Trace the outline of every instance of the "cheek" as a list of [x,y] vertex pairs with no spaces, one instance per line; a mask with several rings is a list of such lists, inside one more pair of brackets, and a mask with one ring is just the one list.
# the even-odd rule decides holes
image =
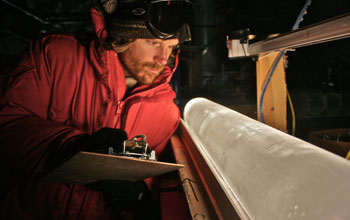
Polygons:
[[144,48],[140,48],[136,51],[135,56],[135,58],[137,58],[139,62],[143,63],[146,62],[151,62],[153,61],[154,51],[151,49]]

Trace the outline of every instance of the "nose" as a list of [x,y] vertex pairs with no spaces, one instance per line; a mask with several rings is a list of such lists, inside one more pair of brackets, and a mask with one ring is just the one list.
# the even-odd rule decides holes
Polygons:
[[170,54],[168,50],[169,49],[163,48],[165,47],[161,47],[157,52],[157,53],[154,58],[157,63],[163,65],[165,65],[167,62]]

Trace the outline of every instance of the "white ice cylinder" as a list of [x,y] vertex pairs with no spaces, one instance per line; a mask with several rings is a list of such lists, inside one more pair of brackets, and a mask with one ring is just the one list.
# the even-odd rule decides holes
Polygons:
[[185,105],[183,122],[189,134],[225,192],[241,219],[272,220],[300,219],[315,220],[323,219],[328,220],[350,219],[350,161],[322,149],[264,124],[216,103],[203,98],[194,98]]

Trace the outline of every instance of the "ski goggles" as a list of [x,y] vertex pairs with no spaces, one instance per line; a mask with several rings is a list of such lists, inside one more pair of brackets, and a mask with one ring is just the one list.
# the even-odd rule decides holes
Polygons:
[[[125,13],[124,17],[129,16],[130,19],[136,18],[141,19],[145,22],[147,28],[152,34],[158,38],[163,39],[168,39],[173,38],[176,36],[183,38],[183,41],[187,41],[191,40],[191,37],[189,25],[193,19],[193,10],[194,4],[189,0],[147,0],[149,1],[141,0],[123,0],[118,7],[125,8],[128,10],[121,10]],[[118,14],[115,16],[119,16]]]
[[154,0],[149,3],[145,22],[148,28],[153,34],[162,39],[167,39],[172,37],[180,31],[187,32],[188,37],[190,37],[189,29],[189,25],[192,21],[193,9],[193,4],[189,1],[180,1],[176,0],[170,1],[166,1]]

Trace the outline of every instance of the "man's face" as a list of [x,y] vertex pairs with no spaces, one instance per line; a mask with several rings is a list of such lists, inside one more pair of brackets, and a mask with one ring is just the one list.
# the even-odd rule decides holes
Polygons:
[[172,51],[179,43],[178,39],[160,40],[162,39],[136,39],[130,46],[126,51],[120,54],[120,58],[125,70],[127,75],[134,77],[138,83],[143,84],[151,84],[164,68]]

